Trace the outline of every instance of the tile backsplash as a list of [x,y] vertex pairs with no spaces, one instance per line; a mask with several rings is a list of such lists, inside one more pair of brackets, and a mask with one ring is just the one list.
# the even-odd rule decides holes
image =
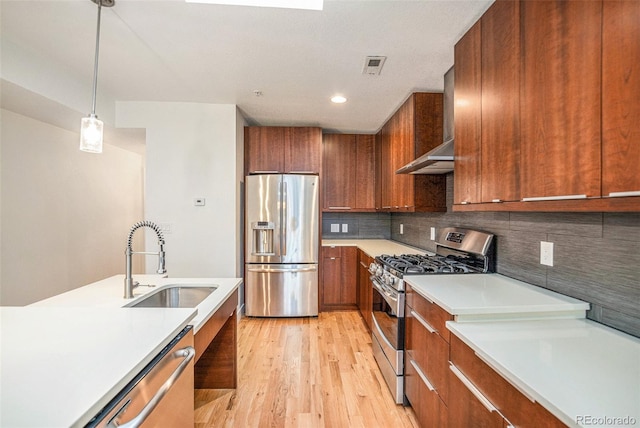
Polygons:
[[[497,272],[501,274],[589,302],[592,307],[588,314],[589,318],[633,335],[640,338],[640,213],[542,213],[496,212],[458,213],[450,210],[445,213],[415,213],[373,214],[372,218],[362,218],[363,214],[340,214],[340,221],[355,223],[358,233],[348,238],[386,238],[429,250],[434,250],[434,243],[430,239],[430,228],[453,226],[483,230],[496,235]],[[540,265],[540,241],[554,242],[554,267]],[[325,233],[325,222],[331,222],[324,213],[323,222],[323,237],[334,239],[347,237],[340,233]],[[453,186],[451,173],[448,178],[448,191]],[[401,224],[405,233],[399,234]],[[381,229],[374,233],[376,227]]]

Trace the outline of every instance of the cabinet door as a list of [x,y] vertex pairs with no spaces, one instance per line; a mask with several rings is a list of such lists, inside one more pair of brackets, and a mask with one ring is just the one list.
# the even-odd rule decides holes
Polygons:
[[286,142],[285,127],[245,127],[245,174],[265,172],[276,173],[281,173],[285,171],[284,166],[284,153]]
[[601,192],[601,73],[602,1],[557,0],[553,1],[520,1],[521,15],[522,44],[521,157],[521,196],[525,198],[546,197],[564,197],[576,195],[598,196]]
[[324,191],[324,210],[331,211],[347,211],[353,209],[354,205],[356,190],[356,167],[357,161],[356,140],[355,135],[345,134],[324,134],[323,139]]
[[357,251],[357,247],[351,246],[341,247],[342,269],[342,282],[340,303],[347,305],[356,305],[357,279],[357,268],[358,264]]
[[519,189],[520,181],[519,170],[520,110],[520,47],[519,2],[508,0],[497,0],[481,18],[481,136],[481,202],[516,201],[520,199]]
[[[375,135],[358,134],[355,138],[356,155],[355,168],[355,208],[359,211],[371,211],[375,210],[375,191],[376,187],[375,172]],[[349,167],[353,170],[353,164]]]
[[393,185],[392,180],[393,176],[391,172],[392,164],[392,160],[391,155],[392,151],[391,142],[391,131],[392,125],[390,119],[382,128],[380,132],[381,136],[380,137],[380,180],[381,204],[380,209],[383,211],[389,211],[391,208],[391,196],[393,191],[392,187]]
[[395,171],[415,159],[414,152],[414,122],[416,119],[415,114],[415,94],[408,98],[406,102],[400,107],[393,117],[392,140],[393,166],[392,170],[393,192],[391,196],[392,202],[392,210],[401,212],[404,211],[411,211],[414,207],[414,176],[407,174],[396,174]]
[[640,105],[638,98],[640,91],[640,2],[633,0],[624,1],[605,1],[603,5],[603,43],[602,122],[603,126],[602,153],[602,192],[603,196],[615,196],[621,192],[635,192],[632,194],[640,195],[640,175],[637,168],[640,161]]
[[479,179],[481,175],[481,35],[481,23],[479,20],[463,37],[455,46],[454,91],[454,127],[455,133],[454,156],[454,204],[478,203],[481,199],[481,189]]
[[370,279],[370,274],[368,270],[370,263],[368,255],[361,250],[358,250],[358,296],[357,303],[359,311],[369,329],[371,329],[372,294],[372,285]]
[[322,274],[322,288],[323,286],[322,300],[323,306],[341,304],[342,272],[342,261],[341,257],[331,256],[327,257],[323,257]]
[[286,173],[308,173],[321,174],[322,150],[322,133],[321,128],[313,127],[292,127],[285,130],[284,165],[284,169]]

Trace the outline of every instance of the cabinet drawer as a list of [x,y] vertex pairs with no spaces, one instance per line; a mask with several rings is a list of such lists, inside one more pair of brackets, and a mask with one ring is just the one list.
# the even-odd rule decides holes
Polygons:
[[323,258],[340,257],[341,255],[341,247],[339,246],[323,246],[322,249],[322,254]]
[[427,383],[416,367],[414,360],[408,358],[405,367],[405,394],[413,409],[419,422],[421,427],[430,428],[448,427],[447,418],[447,408],[431,385]]
[[446,321],[453,320],[453,316],[443,309],[434,303],[431,302],[415,291],[411,286],[407,284],[406,289],[406,304],[422,317],[429,325],[433,327],[442,338],[449,343],[450,333],[445,325]]
[[453,334],[450,343],[451,348],[450,353],[451,361],[459,370],[497,409],[507,419],[516,427],[562,427],[566,426],[547,410],[538,403],[531,400],[502,377],[476,355],[474,351]]
[[502,428],[506,425],[505,420],[495,407],[477,392],[474,394],[456,375],[452,373],[450,383],[451,400],[448,403],[448,419],[451,427],[467,427]]
[[424,320],[411,308],[407,308],[406,321],[407,352],[415,362],[437,392],[444,403],[448,403],[449,353],[449,344]]

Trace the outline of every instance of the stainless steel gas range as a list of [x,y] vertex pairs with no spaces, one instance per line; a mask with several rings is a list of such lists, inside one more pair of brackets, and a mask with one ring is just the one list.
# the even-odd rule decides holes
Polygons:
[[405,292],[404,278],[407,275],[468,274],[492,272],[495,270],[494,244],[494,235],[479,231],[459,228],[442,228],[436,241],[436,254],[380,255],[369,268],[373,290],[372,318],[373,322],[372,343],[375,359],[397,403],[403,404],[404,388],[403,376],[404,372]]

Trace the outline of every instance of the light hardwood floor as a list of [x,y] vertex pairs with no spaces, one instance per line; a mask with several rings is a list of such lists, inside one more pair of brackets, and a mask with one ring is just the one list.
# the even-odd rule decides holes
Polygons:
[[413,410],[395,404],[373,357],[370,336],[358,311],[322,312],[318,318],[244,318],[239,322],[238,339],[238,388],[234,390],[195,390],[195,423],[196,428],[213,427],[324,427],[328,428],[345,427],[418,427]]

